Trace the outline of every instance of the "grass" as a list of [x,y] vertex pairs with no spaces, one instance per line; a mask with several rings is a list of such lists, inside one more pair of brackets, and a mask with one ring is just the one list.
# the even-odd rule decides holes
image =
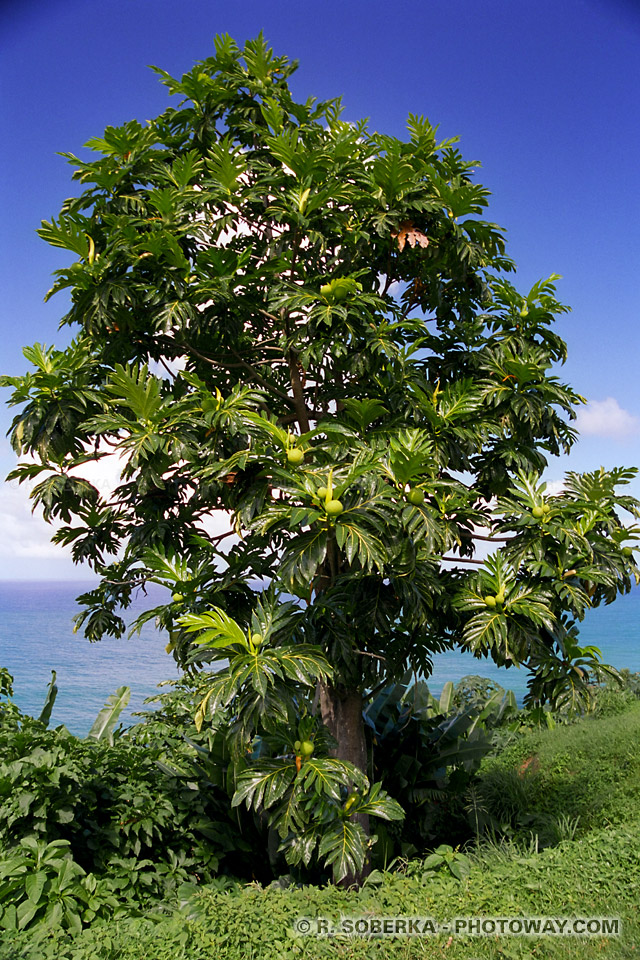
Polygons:
[[556,842],[576,827],[574,835],[579,837],[603,825],[624,823],[635,818],[640,805],[640,702],[636,701],[624,713],[603,717],[588,717],[578,724],[532,733],[485,762],[481,772],[480,792],[486,808],[502,823],[509,823],[521,837],[537,832],[543,844]]
[[[513,840],[481,845],[468,852],[472,871],[462,883],[447,873],[426,871],[422,862],[411,862],[395,872],[377,876],[359,891],[344,891],[334,887],[281,889],[221,883],[196,891],[179,910],[152,918],[130,918],[93,926],[74,939],[59,932],[37,938],[32,934],[6,938],[0,945],[0,960],[212,960],[323,960],[330,957],[346,960],[485,960],[537,958],[541,960],[629,960],[640,956],[640,923],[636,915],[640,881],[640,756],[640,703],[621,714],[586,720],[577,725],[529,735],[483,766],[482,783],[487,803],[493,802],[518,825]],[[298,917],[325,917],[336,920],[341,916],[429,916],[444,922],[456,917],[603,916],[622,918],[621,937],[450,937],[447,933],[431,937],[375,940],[306,938],[293,932]],[[557,835],[570,838],[541,850],[526,834],[552,822]]]

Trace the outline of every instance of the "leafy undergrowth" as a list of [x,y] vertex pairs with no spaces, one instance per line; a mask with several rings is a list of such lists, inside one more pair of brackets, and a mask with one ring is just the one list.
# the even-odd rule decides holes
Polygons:
[[[640,887],[640,759],[636,753],[640,735],[640,703],[620,714],[586,719],[574,725],[527,733],[498,756],[484,762],[476,788],[475,805],[490,823],[500,822],[502,840],[466,850],[471,870],[451,875],[455,854],[410,862],[393,872],[375,873],[360,892],[324,887],[263,888],[221,877],[201,886],[171,884],[165,887],[165,898],[129,903],[115,887],[117,919],[96,915],[89,927],[76,934],[39,924],[19,933],[8,930],[0,933],[0,960],[208,960],[213,954],[217,960],[321,960],[330,956],[363,960],[370,958],[477,960],[500,958],[538,958],[590,960],[596,956],[622,960],[640,956],[640,925],[637,919],[637,892]],[[337,919],[341,916],[419,916],[447,922],[459,917],[589,916],[622,918],[621,937],[564,938],[434,936],[377,940],[321,938],[294,934],[294,920],[303,917]],[[26,873],[22,878],[30,903],[38,892]],[[179,908],[174,901],[178,888],[183,901]]]
[[591,830],[607,824],[620,824],[634,819],[640,806],[640,703],[635,702],[621,714],[602,717],[588,717],[576,724],[530,733],[497,755],[486,759],[481,770],[478,792],[480,807],[498,823],[501,831],[522,839],[536,833],[542,844],[552,844],[561,839],[584,836]]
[[[161,920],[122,919],[116,924],[97,924],[74,939],[61,931],[45,939],[19,935],[0,946],[0,960],[170,960],[275,960],[313,960],[331,957],[359,960],[388,957],[404,960],[528,958],[622,960],[640,955],[640,925],[637,918],[637,891],[640,884],[640,821],[629,824],[592,832],[587,836],[534,854],[512,845],[481,849],[471,855],[472,864],[469,879],[461,883],[447,873],[427,874],[421,862],[409,863],[404,871],[376,876],[362,890],[346,892],[334,887],[279,890],[237,885],[228,889],[202,888],[189,899],[179,914]],[[301,917],[325,917],[336,920],[341,916],[428,916],[443,922],[457,917],[588,916],[621,917],[623,935],[603,937],[449,937],[446,933],[426,938],[364,939],[328,939],[293,934],[294,921]]]

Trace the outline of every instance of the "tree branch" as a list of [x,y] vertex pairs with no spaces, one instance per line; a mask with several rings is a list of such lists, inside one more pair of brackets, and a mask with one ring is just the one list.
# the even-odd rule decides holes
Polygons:
[[296,353],[291,349],[288,354],[288,359],[291,383],[293,394],[293,399],[300,429],[302,433],[307,433],[310,429],[310,422],[304,396],[304,391],[301,380],[299,362]]
[[198,349],[187,343],[181,342],[177,345],[203,361],[212,365],[227,369],[238,367],[245,369],[250,373],[253,379],[271,393],[275,394],[292,405],[292,398],[265,379],[260,374],[251,364],[241,358],[237,352],[231,349],[232,354],[238,359],[238,363],[232,363],[211,358],[201,353]]
[[391,683],[387,678],[382,681],[376,686],[368,693],[362,695],[363,701],[371,700],[381,691]]
[[161,357],[159,361],[165,369],[170,376],[174,379],[175,379],[176,375],[174,371],[172,371],[165,361],[164,358]]
[[228,537],[235,535],[235,531],[232,530],[225,533],[217,535],[217,536],[209,538],[212,544],[217,544]]
[[504,537],[484,536],[479,534],[473,533],[469,539],[480,540],[490,542],[510,542],[514,537]]
[[274,315],[263,309],[259,308],[258,311],[261,314],[266,318],[278,324],[282,323],[280,319]]
[[486,561],[471,558],[453,557],[448,557],[444,556],[440,559],[443,561],[468,563],[480,565],[484,565]]

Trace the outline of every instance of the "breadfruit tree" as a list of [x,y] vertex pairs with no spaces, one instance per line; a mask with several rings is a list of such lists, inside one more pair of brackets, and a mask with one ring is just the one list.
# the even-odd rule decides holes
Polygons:
[[[178,80],[156,70],[177,103],[152,121],[110,128],[87,144],[96,158],[68,157],[81,190],[39,232],[43,239],[76,255],[75,263],[58,271],[50,294],[68,290],[71,306],[61,321],[76,333],[66,350],[35,345],[24,351],[33,368],[25,376],[2,378],[20,409],[10,430],[15,450],[26,457],[11,476],[36,481],[32,496],[47,520],[58,523],[54,538],[99,575],[99,586],[83,596],[80,622],[90,640],[123,632],[122,609],[148,581],[170,586],[173,598],[151,612],[169,632],[172,655],[189,670],[207,669],[197,722],[213,722],[226,707],[239,764],[235,800],[270,809],[292,860],[311,858],[315,843],[340,876],[363,868],[368,814],[400,816],[392,801],[366,784],[367,754],[363,708],[375,691],[410,671],[428,678],[434,654],[455,648],[531,670],[530,700],[539,703],[583,695],[598,661],[578,654],[575,626],[588,608],[628,591],[638,571],[630,548],[639,528],[624,526],[624,511],[637,516],[637,502],[617,491],[634,473],[628,469],[568,475],[561,493],[549,495],[540,479],[549,457],[569,451],[577,436],[571,424],[581,398],[556,376],[566,348],[552,325],[563,311],[552,276],[523,295],[508,278],[514,270],[500,227],[483,219],[489,196],[452,140],[437,141],[436,129],[422,116],[409,116],[406,141],[342,120],[340,101],[296,103],[288,85],[296,64],[273,54],[260,37],[240,50],[229,37],[220,37],[214,53]],[[82,477],[87,463],[119,458],[121,482],[108,492]],[[282,812],[300,784],[323,800],[323,810]],[[247,763],[247,749],[279,732],[281,745]],[[324,835],[312,832],[324,816]]]

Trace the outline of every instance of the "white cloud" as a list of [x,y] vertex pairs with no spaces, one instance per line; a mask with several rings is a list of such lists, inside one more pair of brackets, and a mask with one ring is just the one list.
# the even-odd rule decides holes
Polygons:
[[121,473],[126,463],[126,458],[115,452],[102,457],[98,460],[90,461],[68,471],[70,475],[80,477],[86,480],[96,487],[102,497],[109,498],[115,489],[121,482]]
[[560,494],[564,491],[565,487],[565,479],[557,479],[553,480],[546,481],[545,495],[550,496],[556,496]]
[[605,438],[623,439],[640,433],[640,419],[619,406],[618,401],[611,396],[601,401],[589,401],[585,408],[580,411],[577,418],[577,427],[580,433],[586,436],[597,436]]
[[[37,483],[37,479],[19,484],[17,480],[0,485],[0,579],[88,579],[95,576],[87,565],[74,565],[71,556],[71,548],[51,543],[51,538],[57,529],[64,524],[60,521],[48,523],[43,520],[40,507],[32,514],[33,501],[28,496]],[[121,481],[119,477],[125,461],[117,452],[96,461],[91,461],[71,471],[73,475],[81,476],[93,484],[104,498],[108,498]],[[211,538],[233,531],[231,514],[224,511],[213,511],[210,515],[202,518],[201,525]],[[221,547],[230,547],[238,540],[238,536],[230,536],[222,542]],[[27,462],[30,458],[24,457],[22,462]],[[5,452],[0,446],[0,455]]]
[[2,533],[0,540],[0,557],[10,559],[20,559],[25,558],[59,560],[70,557],[70,549],[50,543],[50,539],[58,525],[47,524],[38,513],[31,513],[31,502],[28,498],[28,491],[12,483],[3,485],[0,489],[0,529]]

